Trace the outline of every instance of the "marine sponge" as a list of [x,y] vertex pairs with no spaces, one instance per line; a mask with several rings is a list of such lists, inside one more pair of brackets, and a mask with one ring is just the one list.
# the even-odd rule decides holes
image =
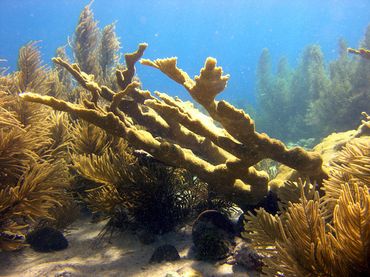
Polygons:
[[224,215],[214,210],[208,210],[201,213],[193,224],[192,233],[192,238],[197,258],[201,260],[219,260],[227,257],[230,253],[231,249],[234,244],[234,230],[232,222]]

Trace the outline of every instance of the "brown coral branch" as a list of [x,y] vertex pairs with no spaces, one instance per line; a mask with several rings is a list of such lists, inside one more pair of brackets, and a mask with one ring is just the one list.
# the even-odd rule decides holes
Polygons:
[[363,48],[358,49],[358,50],[353,48],[349,48],[347,49],[349,53],[355,54],[360,56],[366,59],[370,60],[370,50]]
[[86,72],[81,71],[80,67],[76,64],[70,64],[59,57],[51,59],[53,62],[67,69],[72,75],[85,89],[89,90],[92,94],[91,102],[97,104],[98,98],[101,91],[101,89],[94,81],[94,75],[88,74],[84,73]]
[[[314,177],[322,173],[320,157],[299,148],[289,150],[279,141],[271,139],[266,135],[255,132],[253,120],[242,111],[236,109],[225,101],[218,102],[213,99],[226,87],[228,76],[223,76],[221,67],[216,67],[216,60],[209,57],[199,76],[193,80],[183,71],[177,67],[175,58],[152,62],[145,60],[141,62],[158,68],[186,88],[196,101],[204,106],[214,120],[219,121],[225,129],[217,127],[211,118],[205,120],[193,106],[163,94],[157,93],[159,99],[154,97],[148,92],[138,89],[139,83],[132,82],[135,72],[134,64],[142,56],[147,44],[141,44],[136,52],[125,56],[127,65],[126,71],[117,71],[118,83],[122,91],[117,93],[105,86],[100,86],[94,81],[94,77],[81,71],[76,64],[71,65],[58,58],[53,60],[68,70],[82,86],[92,92],[92,102],[84,102],[84,106],[73,104],[50,97],[27,93],[21,95],[23,99],[48,105],[55,109],[71,113],[95,125],[116,136],[124,138],[134,147],[145,150],[156,158],[170,165],[184,167],[210,184],[214,190],[240,205],[258,202],[267,191],[268,176],[252,167],[263,158],[271,157]],[[111,102],[110,107],[100,108],[97,101],[100,96]],[[136,128],[137,123],[147,129]]]
[[251,194],[251,187],[247,185],[237,178],[236,172],[229,170],[227,165],[223,164],[215,166],[193,154],[191,150],[182,148],[175,144],[172,144],[166,141],[160,141],[155,138],[148,132],[144,130],[137,130],[134,126],[130,125],[127,120],[123,121],[120,117],[111,112],[104,112],[100,110],[87,109],[80,105],[70,103],[47,96],[42,96],[32,93],[25,93],[20,96],[26,101],[35,102],[47,105],[57,110],[68,112],[97,126],[118,137],[125,138],[130,144],[151,154],[158,159],[172,166],[180,166],[187,169],[195,174],[213,186],[214,190],[227,198],[232,199],[241,205],[245,203],[254,203],[264,196],[257,193]]
[[[230,136],[236,139],[237,144],[234,144],[227,149],[231,153],[239,158],[244,167],[247,168],[266,158],[270,158],[287,165],[303,173],[316,179],[320,182],[328,175],[322,169],[322,161],[320,156],[314,152],[310,152],[298,147],[288,150],[281,141],[269,138],[266,134],[261,134],[255,131],[254,122],[244,111],[235,108],[225,101],[215,101],[216,95],[223,91],[226,86],[229,75],[223,75],[222,68],[216,66],[216,60],[212,58],[207,58],[204,66],[201,70],[199,75],[192,80],[185,72],[176,66],[176,58],[160,59],[153,61],[142,59],[140,63],[154,67],[160,70],[170,78],[184,86],[191,96],[207,110],[212,118],[221,123]],[[216,140],[214,138],[213,142],[220,146]]]
[[140,45],[139,43],[139,48],[134,52],[129,54],[125,54],[126,69],[124,70],[117,70],[116,73],[117,80],[118,84],[121,89],[124,89],[130,84],[135,73],[135,68],[134,66],[137,61],[141,58],[144,52],[148,45],[145,43],[141,43]]
[[[176,121],[176,117],[175,113],[169,114],[164,113],[164,109],[159,108],[162,102],[162,107],[166,106],[166,103],[174,105],[174,103],[169,96],[162,94],[158,94],[163,101],[159,101],[148,93],[133,88],[138,87],[138,83],[134,82],[127,85],[123,83],[128,79],[118,80],[123,91],[117,93],[104,86],[100,87],[94,82],[92,77],[83,73],[76,64],[70,65],[59,58],[52,60],[65,67],[84,87],[92,92],[93,96],[99,94],[107,100],[112,101],[110,110],[118,114],[120,113],[115,109],[119,106],[120,110],[144,126],[149,128],[153,135],[155,133],[177,143],[182,147],[192,149],[197,154],[201,153],[207,161],[213,161],[217,164],[224,164],[228,160],[226,166],[228,170],[233,171],[238,178],[249,184],[254,184],[259,189],[261,195],[265,192],[268,176],[264,173],[232,161],[238,159],[229,154],[222,149],[224,146],[226,151],[231,150],[231,153],[238,152],[238,144],[234,142],[230,136],[226,138],[227,134],[222,135],[223,130],[219,128],[217,132],[222,134],[214,133],[207,131],[208,127],[201,123],[201,120],[195,119],[193,115],[192,123],[188,124],[181,122],[183,126],[187,127],[191,132],[186,131],[180,127],[180,122]],[[142,56],[147,44],[140,44],[139,49],[135,52],[125,56],[130,63],[137,60]],[[125,78],[132,78],[135,72],[134,64],[130,64],[124,72]],[[154,108],[156,113],[148,111],[143,113],[138,103]],[[209,140],[210,136],[220,141],[221,147],[215,145]],[[138,101],[133,102],[122,98],[127,94]],[[219,156],[217,161],[213,157],[222,151],[222,158]],[[121,115],[121,120],[125,122],[125,117]],[[191,114],[197,111],[192,107]],[[175,105],[178,109],[181,106]],[[165,119],[161,121],[161,116]],[[186,113],[190,116],[190,112]],[[214,125],[213,129],[217,129]]]

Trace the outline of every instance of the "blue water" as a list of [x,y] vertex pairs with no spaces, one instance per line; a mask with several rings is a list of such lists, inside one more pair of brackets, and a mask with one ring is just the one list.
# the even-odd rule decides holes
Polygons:
[[[282,54],[287,56],[292,66],[296,65],[299,56],[305,46],[313,43],[320,44],[327,62],[337,57],[337,38],[344,37],[352,47],[358,45],[370,20],[370,0],[265,0],[208,0],[169,0],[163,1],[135,0],[94,0],[92,8],[101,28],[113,21],[117,21],[116,30],[122,42],[122,52],[130,52],[135,50],[139,42],[150,43],[144,57],[153,59],[174,56],[179,57],[179,66],[185,70],[192,76],[196,75],[208,56],[216,57],[225,72],[231,75],[227,91],[223,93],[220,98],[226,99],[238,105],[254,102],[254,89],[256,67],[262,48],[269,47],[274,64]],[[79,14],[88,1],[70,0],[0,0],[0,58],[6,58],[11,71],[15,69],[18,50],[21,46],[31,40],[39,40],[44,61],[49,63],[57,47],[66,44],[67,38],[72,36]],[[184,99],[189,99],[187,93],[178,85],[170,81],[155,70],[139,65],[136,69],[145,89],[157,90],[179,96]]]

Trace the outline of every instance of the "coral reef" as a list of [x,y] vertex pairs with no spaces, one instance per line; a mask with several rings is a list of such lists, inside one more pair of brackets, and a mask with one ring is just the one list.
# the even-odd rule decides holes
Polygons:
[[[330,172],[334,164],[335,159],[338,155],[338,152],[341,151],[346,144],[351,142],[358,138],[364,137],[365,141],[369,133],[369,119],[366,113],[363,112],[364,119],[360,122],[363,123],[355,130],[350,130],[345,132],[333,133],[325,138],[312,149],[320,155],[323,161],[323,167],[325,171]],[[283,165],[280,165],[277,170],[278,171],[274,178],[268,183],[271,188],[284,187],[287,185],[286,181],[290,181],[297,182],[301,178],[305,179],[305,177],[295,170]],[[298,194],[292,198],[298,200],[299,196],[299,192]]]
[[[263,256],[264,272],[270,275],[301,276],[369,275],[370,220],[367,213],[370,207],[369,186],[369,116],[365,111],[361,127],[355,131],[330,136],[310,152],[301,147],[287,147],[283,142],[256,131],[254,122],[249,115],[226,102],[214,100],[226,87],[229,76],[224,74],[214,58],[207,58],[200,74],[193,79],[177,65],[177,58],[153,60],[141,59],[148,45],[140,44],[137,51],[125,55],[125,64],[119,64],[119,43],[112,23],[100,31],[90,8],[91,2],[81,13],[72,44],[74,63],[70,62],[63,47],[58,49],[52,70],[42,65],[36,42],[28,44],[20,50],[18,71],[7,75],[0,69],[0,249],[13,250],[24,246],[27,233],[42,226],[62,228],[76,207],[72,195],[86,204],[97,217],[110,219],[97,238],[134,226],[144,241],[150,243],[155,236],[171,230],[193,212],[216,206],[230,208],[235,203],[245,210],[260,204],[276,213],[277,205],[281,210],[274,216],[262,209],[246,215],[244,235],[259,254],[249,251],[234,250],[238,262],[260,267],[260,260]],[[280,61],[276,78],[271,73],[268,49],[264,50],[260,60],[258,100],[261,107],[269,110],[260,121],[266,124],[278,123],[272,132],[278,136],[289,133],[297,138],[305,134],[321,135],[332,127],[351,122],[357,110],[367,104],[369,65],[363,60],[350,60],[345,53],[346,46],[342,40],[340,59],[330,65],[330,77],[325,70],[324,60],[319,46],[307,46],[297,71],[290,71],[285,58]],[[229,255],[234,242],[233,224],[213,210],[210,217],[202,213],[193,227],[193,239],[200,258],[221,259]],[[157,69],[182,86],[207,113],[202,113],[192,104],[159,92],[151,93],[142,89],[134,70],[139,59],[141,64]],[[340,109],[338,117],[328,116],[328,108],[334,98]],[[167,251],[178,257],[170,245],[159,248],[159,261],[167,256]],[[331,123],[329,129],[316,131],[313,127],[324,120]],[[366,49],[348,51],[367,59],[370,55]],[[370,27],[363,46],[370,45]],[[278,110],[282,106],[286,108],[283,114]],[[283,164],[277,174],[277,163]],[[338,101],[349,95],[348,101]],[[270,168],[269,174],[260,168]],[[51,111],[47,106],[64,113]],[[292,90],[301,92],[292,96]],[[269,175],[275,179],[269,182]]]
[[[1,99],[5,109],[2,119],[7,126],[2,146],[5,154],[0,158],[4,165],[0,174],[8,183],[12,182],[17,183],[18,179],[23,178],[24,170],[31,160],[47,159],[63,166],[68,178],[61,180],[54,176],[55,181],[37,186],[40,191],[31,200],[38,204],[44,203],[48,216],[33,214],[34,222],[30,225],[25,224],[21,234],[13,237],[23,241],[24,235],[34,227],[52,225],[58,228],[63,228],[78,214],[79,206],[72,200],[71,196],[82,205],[86,205],[101,219],[109,217],[108,225],[101,231],[100,238],[117,230],[124,230],[131,225],[141,228],[147,228],[156,233],[162,233],[171,230],[192,211],[192,207],[205,207],[207,185],[185,171],[166,166],[148,156],[147,162],[143,155],[137,157],[124,139],[111,136],[95,125],[70,117],[65,113],[56,113],[37,104],[19,101],[18,93],[24,91],[37,91],[42,94],[56,97],[73,102],[83,102],[86,97],[84,88],[73,82],[71,76],[65,68],[57,64],[51,69],[42,66],[39,53],[34,42],[21,48],[19,63],[20,71],[1,78],[1,82],[4,95]],[[96,55],[83,65],[98,71],[95,77],[105,84],[110,84],[116,73],[112,69],[118,66],[118,54],[119,42],[114,31],[114,24],[108,25],[101,33],[93,19],[89,4],[82,12],[74,37],[73,52],[75,60],[86,56],[84,45],[90,46],[90,55]],[[4,219],[2,238],[12,238],[12,227],[6,224]],[[119,65],[121,77],[134,78],[131,70],[125,70],[127,66]],[[57,57],[68,60],[65,47],[59,47],[56,52]],[[55,199],[55,206],[46,204],[48,197]],[[13,113],[7,110],[15,110],[14,117],[20,115],[20,123],[13,120]],[[68,190],[60,189],[68,183]],[[61,188],[55,186],[56,181],[60,183]],[[7,212],[6,207],[12,203],[5,203],[4,208]],[[127,62],[128,66],[132,67],[133,63]],[[9,191],[4,189],[4,197]],[[12,213],[3,216],[13,217]],[[69,173],[73,174],[73,183]],[[99,99],[103,105],[105,100]],[[90,42],[97,39],[98,43]],[[10,130],[10,126],[17,127]],[[63,208],[58,207],[63,204]]]
[[133,150],[126,141],[108,134],[101,129],[89,123],[83,121],[72,124],[71,130],[73,139],[71,143],[71,157],[72,166],[79,177],[76,182],[75,187],[82,202],[85,202],[93,213],[100,214],[103,219],[108,217],[109,221],[100,235],[101,238],[118,230],[123,231],[131,227],[147,230],[156,234],[167,232],[173,229],[179,222],[183,221],[200,202],[205,201],[204,189],[207,185],[198,181],[186,171],[164,165],[150,156],[142,152]]
[[[264,267],[263,272],[270,276],[282,275],[291,276],[368,276],[370,271],[369,259],[370,243],[370,218],[367,211],[369,207],[369,137],[369,116],[363,111],[364,119],[361,126],[356,130],[330,135],[314,148],[321,156],[323,160],[323,166],[330,172],[328,177],[323,183],[322,190],[317,192],[317,184],[299,179],[299,174],[281,165],[277,178],[270,182],[271,187],[280,187],[276,190],[279,200],[280,214],[274,216],[262,209],[257,210],[255,214],[249,213],[245,218],[245,228],[244,237],[251,240],[251,244],[257,252],[263,256]],[[338,97],[352,92],[362,82],[362,93],[369,89],[366,83],[359,80],[366,78],[363,74],[367,72],[368,65],[363,62],[359,62],[355,71],[345,55],[345,45],[342,41],[342,54],[340,60],[332,64],[332,84],[336,92],[341,92]],[[359,110],[347,105],[338,116],[350,119],[347,112],[355,112]],[[348,51],[368,59],[366,49]],[[365,43],[369,43],[370,32],[368,27]],[[347,78],[355,72],[357,79]],[[321,98],[321,105],[325,105],[325,99]],[[320,111],[324,113],[326,107],[322,106]],[[286,184],[273,185],[279,182]],[[290,179],[298,182],[287,181]]]
[[355,138],[348,142],[345,146],[331,162],[331,171],[328,179],[324,181],[323,186],[325,193],[323,197],[324,200],[325,212],[329,216],[333,214],[337,201],[341,194],[340,184],[348,184],[352,194],[356,190],[355,186],[362,188],[370,183],[369,175],[370,171],[368,167],[370,154],[369,137],[365,136],[359,138]]
[[[171,78],[185,87],[193,98],[207,110],[211,118],[202,114],[190,104],[161,93],[157,93],[158,98],[153,97],[149,92],[139,89],[139,83],[133,80],[135,70],[134,64],[143,54],[147,44],[141,44],[136,52],[125,55],[127,69],[117,71],[117,79],[120,89],[117,93],[105,86],[101,86],[94,81],[94,77],[83,72],[77,64],[70,64],[58,57],[52,60],[67,69],[83,87],[91,93],[90,100],[84,99],[83,104],[74,104],[48,96],[43,96],[28,92],[21,95],[24,100],[46,104],[57,110],[66,111],[99,127],[111,134],[125,139],[136,148],[145,150],[157,159],[170,165],[183,167],[199,177],[212,186],[212,190],[242,206],[245,203],[256,203],[267,193],[267,173],[256,171],[253,165],[265,158],[270,158],[294,168],[320,182],[326,176],[321,167],[321,157],[315,153],[306,151],[298,147],[288,150],[281,141],[269,138],[266,134],[255,133],[253,122],[249,116],[224,101],[217,102],[213,99],[226,87],[228,76],[223,76],[221,67],[216,67],[216,59],[208,58],[200,74],[193,80],[183,71],[177,67],[175,58],[154,61],[142,60],[142,64],[152,66],[159,69]],[[110,104],[104,108],[97,102],[101,97]],[[219,121],[225,129],[217,127],[213,120]]]

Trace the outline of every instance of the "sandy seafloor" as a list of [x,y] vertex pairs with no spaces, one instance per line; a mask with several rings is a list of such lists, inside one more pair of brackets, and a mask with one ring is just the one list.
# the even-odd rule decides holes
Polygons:
[[[128,232],[115,234],[111,239],[111,243],[105,242],[96,247],[96,237],[105,223],[92,223],[87,219],[80,219],[72,224],[65,233],[70,245],[66,250],[49,253],[37,253],[28,247],[16,252],[0,252],[0,276],[28,277],[45,276],[71,277],[79,276],[164,276],[170,272],[178,271],[187,272],[189,268],[197,270],[205,276],[259,276],[254,272],[248,272],[241,267],[224,264],[202,262],[191,259],[191,227],[187,226],[176,232],[172,232],[158,237],[155,243],[148,245],[142,244],[134,234]],[[174,245],[179,252],[181,259],[174,262],[163,262],[159,264],[149,264],[150,257],[157,246],[166,243]]]

